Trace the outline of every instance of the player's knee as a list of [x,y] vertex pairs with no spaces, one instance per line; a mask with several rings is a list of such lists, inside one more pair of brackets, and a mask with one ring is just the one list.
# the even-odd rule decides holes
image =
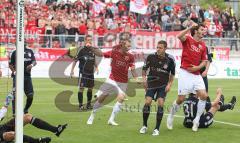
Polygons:
[[145,102],[145,106],[146,105],[150,106],[152,102],[152,99],[146,98]]
[[185,99],[185,96],[178,96],[177,100],[176,101],[177,104],[179,105],[183,103]]
[[204,90],[200,90],[196,93],[199,94],[197,96],[202,100],[206,100],[208,96],[206,91]]
[[99,103],[102,103],[105,99],[107,96],[108,95],[103,95],[103,94],[99,96],[98,95],[97,99]]
[[86,92],[92,92],[92,88],[88,88],[88,91]]
[[15,132],[5,132],[3,135],[4,142],[5,141],[13,141],[15,137]]
[[24,123],[26,124],[30,123],[32,119],[32,115],[28,113],[24,115]]
[[122,103],[123,102],[126,95],[124,94],[118,94],[117,99],[118,102]]
[[79,92],[83,92],[84,91],[84,87],[79,87]]

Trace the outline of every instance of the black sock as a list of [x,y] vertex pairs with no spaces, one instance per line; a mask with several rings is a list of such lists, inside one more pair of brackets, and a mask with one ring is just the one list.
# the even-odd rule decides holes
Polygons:
[[41,129],[53,132],[54,133],[56,133],[58,129],[57,127],[53,126],[46,122],[40,119],[33,117],[31,121],[31,124],[36,127],[40,129]]
[[34,138],[30,136],[26,135],[23,135],[23,142],[32,143],[39,143],[39,139],[38,138]]
[[88,91],[87,94],[87,103],[88,105],[91,104],[92,96],[92,91]]
[[79,106],[82,106],[83,102],[83,92],[78,92],[78,98]]
[[32,104],[33,100],[33,96],[27,96],[26,104],[24,110],[24,112],[28,112],[28,110]]
[[159,130],[162,119],[164,111],[163,108],[164,107],[158,106],[158,108],[156,116],[156,125],[155,129]]
[[219,107],[221,108],[217,111],[221,111],[222,112],[228,109],[231,109],[231,105],[228,103],[229,104],[225,104]]
[[147,127],[147,122],[150,112],[150,106],[145,104],[143,108],[143,125]]
[[211,101],[209,95],[206,100],[206,101],[210,103]]
[[15,113],[15,99],[13,99],[12,102],[12,112],[14,116]]

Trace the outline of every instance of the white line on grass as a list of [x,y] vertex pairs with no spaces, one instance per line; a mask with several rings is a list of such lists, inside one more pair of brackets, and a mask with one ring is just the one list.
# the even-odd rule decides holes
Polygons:
[[[240,127],[240,124],[238,124],[227,122],[214,120],[214,122],[227,125],[233,126]],[[184,116],[178,115],[173,115],[176,117],[180,118],[184,118]],[[108,108],[113,108],[113,106],[107,105],[104,106]],[[140,111],[134,110],[130,110],[133,112],[137,113]],[[156,114],[156,112],[149,112],[152,114]],[[167,116],[170,114],[165,114],[163,115]],[[127,110],[125,108],[122,109]]]

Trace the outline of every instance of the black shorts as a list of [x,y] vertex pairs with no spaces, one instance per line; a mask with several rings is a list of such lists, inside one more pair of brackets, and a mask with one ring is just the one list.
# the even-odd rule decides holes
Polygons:
[[[200,117],[199,126],[199,128],[208,128],[211,124],[212,126],[213,120],[213,114],[210,112],[208,112],[206,113]],[[190,119],[186,120],[185,118],[183,125],[187,128],[192,128],[193,125],[192,121],[193,123],[193,119]]]
[[[33,96],[34,94],[33,86],[31,77],[29,76],[24,76],[24,92],[26,96]],[[16,77],[14,75],[13,80],[13,87],[15,91],[16,83],[16,79],[15,81]]]
[[166,94],[165,90],[166,86],[161,86],[163,87],[152,88],[148,88],[145,96],[151,97],[153,100],[158,100],[156,99],[161,98],[165,99],[166,95]]
[[79,77],[78,84],[79,82],[78,86],[80,87],[93,88],[94,86],[94,74],[85,74],[79,73]]
[[201,116],[199,123],[200,123],[199,126],[199,128],[208,128],[213,122],[213,114],[210,112],[209,112],[205,113],[205,114]]

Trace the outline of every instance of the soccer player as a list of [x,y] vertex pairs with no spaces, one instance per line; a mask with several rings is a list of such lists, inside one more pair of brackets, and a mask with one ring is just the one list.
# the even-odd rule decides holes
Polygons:
[[[206,113],[203,113],[200,118],[199,124],[199,128],[208,128],[213,122],[213,118],[217,111],[224,112],[222,111],[229,110],[233,110],[234,107],[236,102],[236,98],[237,97],[233,96],[230,102],[226,104],[224,104],[224,97],[222,94],[222,89],[220,88],[218,88],[216,93],[216,97],[214,101],[211,103],[212,102],[207,102],[205,107],[206,111]],[[190,94],[188,98],[184,101],[183,105],[183,109],[185,116],[183,124],[186,128],[192,128],[193,124],[193,121],[196,116],[197,112],[197,104],[199,101],[195,94]]]
[[[26,97],[27,95],[26,104],[24,109],[24,113],[28,113],[28,111],[31,105],[32,105],[34,93],[32,81],[31,76],[31,71],[33,67],[37,65],[36,60],[33,51],[27,47],[26,43],[24,46],[24,90]],[[16,76],[16,50],[12,52],[11,58],[9,63],[9,67],[12,72],[13,82],[13,88],[14,94],[15,96],[16,79],[15,74]],[[14,99],[12,103],[13,109],[13,114],[15,114],[15,101]]]
[[[163,107],[167,92],[169,92],[173,82],[175,73],[175,61],[173,57],[165,52],[167,48],[167,42],[162,40],[158,42],[157,47],[157,52],[153,54],[148,55],[142,70],[142,74],[144,85],[146,88],[145,100],[145,104],[143,108],[143,126],[140,130],[140,134],[145,134],[147,130],[147,122],[150,112],[150,108],[152,101],[153,100],[157,101],[157,104],[156,125],[152,135],[155,136],[159,135],[159,130],[164,111]],[[146,78],[146,74],[148,69],[149,69],[149,73]]]
[[128,78],[128,73],[129,67],[135,80],[138,82],[137,78],[136,69],[135,71],[134,57],[131,53],[127,52],[129,51],[131,46],[131,42],[130,39],[121,39],[119,45],[114,46],[112,50],[108,51],[109,52],[102,53],[101,50],[94,48],[92,49],[94,53],[98,56],[103,56],[106,58],[110,58],[112,59],[111,64],[111,72],[110,77],[106,80],[104,84],[102,84],[98,92],[96,93],[97,99],[93,107],[93,110],[87,122],[90,126],[93,122],[95,115],[97,111],[102,105],[103,101],[111,94],[117,94],[117,101],[113,108],[112,114],[111,115],[108,121],[108,124],[113,125],[119,125],[114,121],[115,117],[117,114],[121,109],[122,104],[126,95],[125,93],[127,88]]
[[[180,32],[178,36],[179,39],[182,43],[183,48],[182,51],[181,66],[180,66],[178,82],[178,97],[176,101],[174,101],[173,105],[170,110],[170,113],[167,119],[167,128],[171,130],[172,128],[173,130],[173,121],[175,113],[179,110],[180,106],[183,102],[185,98],[185,96],[190,94],[191,93],[196,93],[197,95],[200,99],[199,99],[196,118],[193,121],[193,125],[192,129],[193,131],[197,131],[198,129],[200,117],[204,111],[206,103],[207,95],[204,83],[202,78],[200,74],[200,69],[206,66],[207,59],[206,46],[204,42],[202,40],[205,30],[203,25],[199,24],[199,25],[191,21],[191,25],[186,29]],[[187,35],[188,32],[191,32],[191,35]]]
[[74,74],[74,68],[78,60],[79,62],[79,85],[78,83],[79,88],[78,95],[79,109],[82,110],[84,109],[83,104],[83,92],[85,87],[88,88],[87,93],[87,102],[86,109],[90,109],[92,108],[91,104],[92,96],[92,90],[94,86],[94,66],[97,71],[97,66],[95,62],[95,55],[92,51],[92,36],[88,35],[85,38],[85,43],[84,47],[79,50],[76,57],[75,56],[74,61],[72,65],[70,76],[72,77]]
[[[1,67],[0,67],[0,77],[2,77],[2,71],[1,71]],[[0,65],[1,66],[1,65]]]
[[[207,58],[208,56],[206,66],[201,69],[200,72],[202,76],[204,83],[207,94],[208,92],[208,80],[207,76],[210,65],[210,64],[212,61],[212,56],[211,52],[210,54],[208,49],[206,46],[207,54]],[[210,99],[208,95],[207,100],[207,102],[210,102]]]
[[[51,125],[45,121],[42,120],[38,118],[34,117],[30,114],[25,114],[23,119],[24,125],[29,124],[30,124],[36,127],[37,128],[44,130],[49,131],[53,133],[57,136],[59,137],[62,132],[64,131],[67,126],[67,124],[55,126]],[[12,119],[1,125],[0,126],[0,142],[9,142],[14,140],[15,136],[15,118]],[[47,143],[51,142],[51,138],[49,137],[35,138],[27,135],[23,135],[23,142],[30,143]]]

